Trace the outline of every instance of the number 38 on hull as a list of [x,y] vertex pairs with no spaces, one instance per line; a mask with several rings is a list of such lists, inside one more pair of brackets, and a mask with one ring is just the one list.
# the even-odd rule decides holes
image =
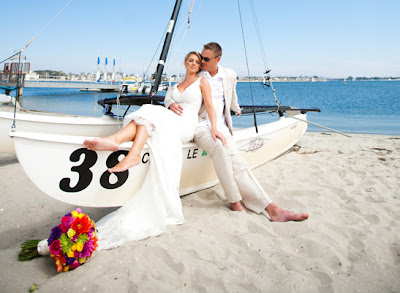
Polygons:
[[[80,206],[103,207],[121,206],[133,196],[143,181],[151,161],[151,152],[146,145],[141,155],[141,163],[124,172],[112,174],[106,170],[116,165],[127,153],[131,146],[131,142],[122,144],[117,152],[100,151],[96,152],[87,150],[82,143],[86,137],[26,132],[14,132],[9,135],[14,138],[14,145],[18,159],[24,170],[33,183],[46,194],[60,201]],[[280,155],[294,145],[304,134],[307,128],[307,123],[288,117],[281,117],[278,121],[259,126],[258,133],[252,128],[236,130],[234,136],[241,152],[250,167],[255,167]],[[203,150],[193,143],[183,144],[182,153],[183,162],[180,186],[180,194],[184,195],[213,186],[218,182],[210,156]],[[306,114],[297,114],[296,117],[306,121]]]

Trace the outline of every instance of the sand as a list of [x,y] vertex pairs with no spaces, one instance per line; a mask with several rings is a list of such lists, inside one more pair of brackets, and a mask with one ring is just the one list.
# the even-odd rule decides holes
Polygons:
[[[186,221],[184,225],[169,227],[167,233],[115,249],[99,252],[85,265],[69,272],[57,273],[51,258],[43,257],[27,262],[17,262],[20,242],[28,238],[46,239],[52,227],[59,224],[60,217],[77,207],[52,199],[36,188],[25,175],[15,155],[0,154],[0,250],[0,292],[26,292],[33,283],[37,284],[39,292],[288,292],[400,292],[400,137],[373,135],[354,135],[350,138],[334,134],[310,132],[306,134],[292,150],[271,162],[254,169],[254,173],[275,203],[284,208],[299,212],[307,211],[311,218],[302,222],[272,223],[266,214],[258,215],[250,211],[235,212],[231,211],[219,185],[181,198]],[[96,221],[114,209],[110,208],[82,208]]]

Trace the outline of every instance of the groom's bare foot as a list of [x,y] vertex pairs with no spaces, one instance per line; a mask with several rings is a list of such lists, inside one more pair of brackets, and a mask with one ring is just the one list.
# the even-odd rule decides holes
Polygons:
[[238,202],[232,203],[230,203],[230,206],[231,210],[236,211],[242,211],[243,209],[242,205],[241,204],[239,200]]
[[306,213],[296,213],[282,209],[275,204],[273,203],[272,203],[267,206],[266,210],[271,218],[272,223],[273,222],[277,222],[298,221],[302,221],[308,218],[310,216]]
[[123,172],[132,167],[141,163],[141,159],[139,155],[130,155],[128,154],[124,159],[115,166],[107,171],[111,172],[109,173],[114,173]]
[[84,144],[88,150],[99,151],[118,151],[119,147],[112,139],[108,138],[96,138],[92,139],[85,139]]

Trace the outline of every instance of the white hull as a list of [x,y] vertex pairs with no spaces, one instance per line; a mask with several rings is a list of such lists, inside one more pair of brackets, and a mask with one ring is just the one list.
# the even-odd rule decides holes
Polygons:
[[[49,113],[37,111],[21,110],[17,110],[15,123],[17,131],[71,135],[86,136],[97,136],[101,137],[110,135],[118,130],[122,126],[122,122],[108,116],[99,117],[94,117],[70,115],[66,115],[55,113]],[[13,107],[0,107],[0,152],[11,153],[15,153],[13,141],[9,136],[13,122],[14,116]]]
[[[120,152],[127,152],[132,143],[125,143],[121,145],[119,152],[99,152],[87,151],[82,144],[85,137],[25,132],[14,132],[12,134],[18,159],[24,170],[35,185],[48,195],[56,199],[73,205],[99,207],[118,206],[123,205],[135,192],[139,187],[145,176],[151,156],[146,145],[143,151],[141,164],[131,168],[126,173],[120,173],[120,179],[113,174],[108,173],[107,168],[114,166],[123,156]],[[282,117],[277,121],[259,126],[259,133],[256,133],[254,128],[236,130],[234,136],[242,154],[251,168],[273,159],[286,151],[296,143],[304,134],[307,128],[307,123],[292,118]],[[183,166],[180,189],[180,195],[186,194],[210,187],[218,183],[210,157],[200,148],[196,144],[188,143],[182,148]],[[306,121],[306,115],[299,114],[295,116]],[[107,160],[113,161],[107,166]]]

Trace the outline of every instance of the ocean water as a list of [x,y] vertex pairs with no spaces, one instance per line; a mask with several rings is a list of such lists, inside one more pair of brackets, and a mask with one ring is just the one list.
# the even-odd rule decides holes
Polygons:
[[[326,82],[275,82],[273,85],[277,99],[281,105],[288,105],[300,108],[321,108],[321,113],[308,112],[309,121],[343,132],[352,133],[384,134],[389,135],[400,135],[400,81],[350,81],[346,84],[339,81],[328,81]],[[22,107],[30,109],[82,115],[95,116],[102,116],[103,108],[96,103],[100,100],[110,97],[115,97],[118,93],[84,92],[74,89],[47,88],[24,88],[22,100]],[[252,97],[250,93],[250,83],[242,82],[236,86],[240,105],[276,105],[271,88],[265,90],[261,84],[256,82],[251,83]],[[254,125],[253,114],[239,117],[233,117],[234,127],[248,127]],[[276,120],[276,114],[257,114],[257,124],[261,124]],[[313,125],[309,125],[308,131],[327,131]]]

